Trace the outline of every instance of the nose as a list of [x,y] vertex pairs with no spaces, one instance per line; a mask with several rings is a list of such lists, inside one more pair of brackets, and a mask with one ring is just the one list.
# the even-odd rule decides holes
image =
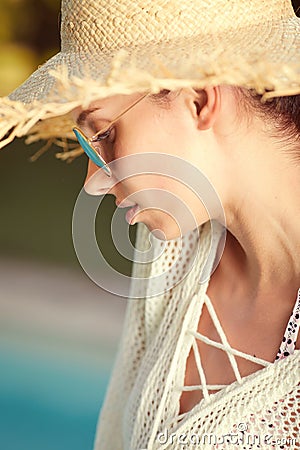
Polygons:
[[109,192],[112,193],[112,189],[116,182],[113,176],[107,176],[103,169],[99,168],[96,164],[89,160],[87,173],[86,178],[84,184],[84,189],[88,194],[93,195],[103,195]]

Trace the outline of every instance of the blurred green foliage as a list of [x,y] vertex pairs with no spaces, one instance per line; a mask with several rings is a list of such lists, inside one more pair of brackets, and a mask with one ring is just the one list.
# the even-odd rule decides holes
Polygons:
[[[28,146],[24,145],[24,141],[20,139],[2,150],[0,157],[0,200],[1,210],[0,233],[0,257],[13,257],[36,260],[43,262],[79,267],[72,240],[72,220],[73,210],[78,194],[82,188],[86,172],[87,160],[84,156],[76,159],[70,164],[57,160],[52,153],[58,149],[50,150],[33,163],[29,161],[30,156],[40,147],[39,143]],[[117,270],[126,275],[131,275],[131,263],[121,256],[117,251],[113,243],[110,230],[112,215],[115,210],[114,196],[108,195],[104,199],[97,217],[95,228],[98,245],[106,260]],[[136,226],[132,226],[130,230],[130,238],[133,243],[135,239]]]
[[34,163],[30,163],[29,158],[40,145],[25,146],[23,140],[18,140],[1,151],[0,166],[0,203],[1,207],[0,242],[1,256],[21,257],[60,263],[69,263],[76,265],[76,257],[73,249],[71,229],[72,211],[77,195],[81,188],[84,179],[86,162],[85,158],[79,158],[71,164],[63,163],[55,159],[51,150]]
[[6,95],[25,80],[37,67],[59,51],[59,22],[60,0],[0,0],[0,95]]
[[[0,152],[0,200],[1,210],[0,233],[0,246],[1,256],[38,260],[79,267],[72,242],[72,215],[77,196],[81,190],[85,176],[87,161],[85,156],[76,159],[70,164],[57,160],[53,155],[60,150],[54,146],[34,163],[29,162],[30,157],[41,147],[41,143],[26,146],[23,139],[18,139]],[[6,95],[26,79],[36,67],[54,54],[59,50],[59,20],[60,0],[0,0],[0,95]],[[99,246],[108,261],[122,273],[129,275],[132,265],[118,254],[110,238],[110,220],[115,208],[113,196],[107,196],[102,204],[101,217],[97,216],[96,233]],[[131,227],[130,234],[131,240],[134,242],[136,227]]]

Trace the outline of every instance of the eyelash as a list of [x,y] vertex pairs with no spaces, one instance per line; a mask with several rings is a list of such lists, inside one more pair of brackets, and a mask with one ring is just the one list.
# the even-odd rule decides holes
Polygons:
[[110,137],[111,134],[114,129],[114,127],[109,128],[107,131],[106,131],[103,133],[99,135],[94,139],[93,138],[92,142],[100,142],[100,141]]

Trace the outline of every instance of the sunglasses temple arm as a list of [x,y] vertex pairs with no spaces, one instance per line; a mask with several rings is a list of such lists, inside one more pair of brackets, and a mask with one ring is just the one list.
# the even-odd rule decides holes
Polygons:
[[[145,94],[119,114],[118,116],[113,119],[109,126],[110,127],[122,116],[128,111],[132,108],[147,96],[150,94],[148,93],[146,94]],[[105,127],[105,128],[101,130],[94,135],[89,139],[89,142],[91,142],[99,135],[103,133],[107,130],[107,127]]]

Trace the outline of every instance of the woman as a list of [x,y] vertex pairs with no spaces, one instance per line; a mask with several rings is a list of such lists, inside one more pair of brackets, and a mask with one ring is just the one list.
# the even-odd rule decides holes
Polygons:
[[[181,2],[153,1],[147,5],[129,2],[64,2],[62,19],[62,53],[51,60],[1,104],[3,146],[18,135],[29,133],[32,138],[71,137],[71,123],[78,122],[73,132],[90,159],[85,189],[92,194],[112,192],[118,206],[132,206],[126,216],[129,223],[141,222],[160,238],[153,242],[158,255],[151,264],[140,264],[138,258],[133,269],[132,297],[129,301],[122,341],[98,427],[95,449],[259,448],[298,448],[299,394],[299,337],[300,283],[298,182],[300,143],[300,25],[289,0],[274,0],[270,12],[265,2],[219,1],[217,5],[202,0]],[[198,197],[193,189],[194,169],[212,186],[221,203],[225,219],[223,224],[220,208]],[[139,227],[137,248],[146,248],[147,229]],[[163,290],[152,287],[160,273],[166,273]],[[141,276],[148,280],[141,296],[137,280]],[[82,150],[75,149],[65,153],[72,158]],[[192,219],[185,221],[184,204]],[[190,186],[185,182],[186,172],[191,175]],[[100,73],[105,74],[105,80],[99,81]],[[56,69],[63,63],[64,71]]]

